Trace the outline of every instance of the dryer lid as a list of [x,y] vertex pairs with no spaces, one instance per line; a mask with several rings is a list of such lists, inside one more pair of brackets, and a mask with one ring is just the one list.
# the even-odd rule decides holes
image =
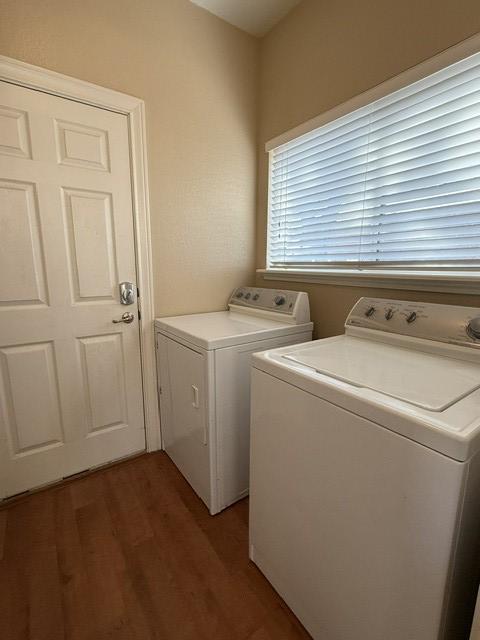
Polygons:
[[311,331],[313,327],[312,323],[298,324],[278,322],[269,318],[237,313],[232,311],[202,313],[180,316],[157,318],[155,322],[156,330],[167,335],[181,338],[198,347],[209,350],[259,341],[277,337]]
[[430,411],[441,412],[480,387],[480,365],[473,363],[443,356],[369,340],[345,336],[340,341],[319,341],[306,348],[283,355],[284,359],[292,361],[310,368],[321,374],[343,381],[356,387],[369,389],[411,404]]

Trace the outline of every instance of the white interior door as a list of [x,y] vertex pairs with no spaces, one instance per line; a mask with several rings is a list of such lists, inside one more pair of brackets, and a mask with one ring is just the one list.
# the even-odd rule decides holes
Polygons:
[[[124,281],[136,283],[128,130],[126,116],[0,81],[0,497],[11,495],[145,449],[137,299],[129,306],[120,305],[118,284]],[[134,315],[132,324],[112,324],[126,311]]]

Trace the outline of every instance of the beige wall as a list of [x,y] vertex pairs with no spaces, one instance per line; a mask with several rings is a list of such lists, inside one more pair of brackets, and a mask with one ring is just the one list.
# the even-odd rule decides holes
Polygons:
[[[304,0],[301,4],[263,39],[261,47],[261,80],[259,134],[259,169],[257,235],[257,267],[265,267],[265,243],[267,176],[267,157],[264,151],[265,141],[337,105],[443,50],[480,30],[480,6],[477,0],[375,0]],[[267,281],[265,286],[305,290],[309,291],[317,335],[321,337],[340,333],[348,310],[361,295],[367,295],[480,306],[480,296],[429,294],[418,292],[323,285],[310,285]],[[263,278],[257,277],[257,283],[264,284]]]
[[[257,266],[264,266],[266,211],[266,155],[263,150],[265,141],[373,86],[480,30],[479,0],[381,0],[305,0],[260,42],[185,0],[0,0],[0,53],[141,97],[146,101],[147,115],[156,311],[160,315],[222,309],[229,292],[236,284],[252,282],[254,262],[254,233],[256,98],[259,91],[259,181],[257,209]],[[275,282],[269,281],[265,285],[309,290],[319,337],[340,332],[346,313],[358,297],[365,294],[479,305],[479,298],[447,295]],[[261,52],[261,77],[258,85],[257,66],[259,45]]]
[[156,313],[163,315],[224,308],[230,289],[252,280],[254,263],[257,59],[258,41],[185,0],[0,0],[0,53],[15,58],[143,98],[146,102],[154,265]]

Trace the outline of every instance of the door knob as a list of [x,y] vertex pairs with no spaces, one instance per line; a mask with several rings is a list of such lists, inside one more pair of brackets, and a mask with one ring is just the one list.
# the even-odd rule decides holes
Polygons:
[[116,320],[112,320],[113,323],[125,323],[129,324],[133,322],[134,318],[134,314],[132,313],[126,312],[122,315],[121,319]]

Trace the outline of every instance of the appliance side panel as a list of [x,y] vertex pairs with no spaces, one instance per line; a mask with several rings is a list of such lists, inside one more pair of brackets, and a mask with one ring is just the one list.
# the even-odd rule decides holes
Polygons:
[[311,340],[312,335],[311,331],[299,333],[216,350],[215,354],[216,418],[218,481],[218,491],[220,510],[248,495],[249,479],[250,425],[250,378],[252,353],[292,344],[298,344]]
[[222,510],[219,498],[218,477],[218,451],[216,423],[216,375],[215,350],[210,350],[205,352],[204,367],[204,372],[206,383],[206,387],[205,396],[206,400],[205,415],[207,430],[206,436],[208,449],[209,461],[210,493],[210,501],[209,510],[211,515],[215,515]]
[[160,412],[162,447],[165,450],[167,446],[171,441],[171,420],[170,416],[171,406],[171,400],[169,379],[168,372],[168,364],[167,339],[163,334],[156,332],[156,342],[157,350],[156,354],[157,364],[158,398]]
[[444,633],[442,637],[446,640],[454,640],[468,638],[474,613],[477,593],[480,580],[480,453],[477,453],[468,463],[467,473],[465,482],[463,500],[459,510],[459,517],[457,525],[457,534],[452,558],[450,587],[446,600]]
[[438,640],[441,629],[442,612],[465,468],[466,466],[253,368],[252,388],[250,534],[250,555],[316,640],[327,638],[382,640]]
[[165,336],[161,336],[159,351],[162,393],[161,397],[163,434],[165,450],[175,464],[195,491],[208,507],[211,507],[211,495],[208,422],[208,394],[207,355],[199,350],[194,350]]

